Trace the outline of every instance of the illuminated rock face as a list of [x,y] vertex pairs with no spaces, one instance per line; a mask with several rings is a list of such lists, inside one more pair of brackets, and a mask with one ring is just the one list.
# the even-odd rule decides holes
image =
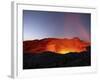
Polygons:
[[31,54],[37,53],[41,53],[47,51],[54,52],[60,54],[66,54],[71,52],[75,52],[79,53],[85,51],[86,51],[86,49],[90,44],[90,43],[83,41],[78,38],[69,39],[65,38],[64,39],[52,38],[46,38],[44,39],[38,40],[28,41],[24,41],[23,44],[23,52],[26,53],[33,53]]

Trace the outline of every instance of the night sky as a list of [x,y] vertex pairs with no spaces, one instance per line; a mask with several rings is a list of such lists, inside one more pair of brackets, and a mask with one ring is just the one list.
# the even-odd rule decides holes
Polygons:
[[51,38],[69,38],[78,37],[82,40],[89,41],[90,43],[90,34],[91,15],[88,13],[77,13],[61,12],[55,12],[39,11],[27,10],[23,10],[23,28],[24,40],[32,40],[36,39]]

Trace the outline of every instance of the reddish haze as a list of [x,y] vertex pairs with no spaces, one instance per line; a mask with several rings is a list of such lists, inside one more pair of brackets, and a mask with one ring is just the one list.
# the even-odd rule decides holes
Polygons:
[[47,38],[39,40],[24,41],[23,44],[23,52],[26,53],[30,53],[34,54],[35,53],[39,53],[43,52],[48,51],[54,52],[60,54],[66,54],[72,52],[77,52],[77,53],[81,52],[86,51],[86,46],[87,48],[90,44],[90,43],[83,41],[78,38],[74,37],[76,38],[70,39],[66,39],[68,38],[63,39],[53,38]]

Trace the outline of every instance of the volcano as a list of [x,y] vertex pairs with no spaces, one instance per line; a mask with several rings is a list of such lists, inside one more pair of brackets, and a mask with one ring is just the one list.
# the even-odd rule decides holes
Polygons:
[[90,50],[91,48],[90,43],[79,39],[79,38],[76,37],[72,39],[63,38],[65,39],[51,38],[47,38],[39,40],[35,40],[25,41],[23,43],[23,69],[30,69],[47,68],[52,68],[56,67],[54,68],[61,67],[67,67],[84,66],[90,66],[91,64],[91,54]]
[[89,45],[90,47],[90,43],[88,42],[83,41],[76,37],[75,38],[69,39],[65,38],[61,39],[55,38],[47,38],[39,40],[35,40],[25,41],[23,43],[23,49],[24,53],[32,53],[30,54],[38,53],[42,53],[48,51],[53,52],[59,54],[67,54],[71,52],[75,53],[73,52],[75,52],[79,53],[87,50],[86,49]]

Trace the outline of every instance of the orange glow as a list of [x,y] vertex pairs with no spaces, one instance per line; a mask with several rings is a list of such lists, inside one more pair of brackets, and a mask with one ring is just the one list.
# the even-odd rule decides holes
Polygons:
[[75,52],[79,53],[85,51],[86,51],[86,47],[89,46],[89,43],[82,41],[81,40],[77,38],[72,38],[74,39],[60,39],[59,41],[59,39],[52,41],[50,41],[47,45],[46,51],[49,51],[54,52],[60,54],[66,54],[71,52]]
[[29,41],[24,42],[24,47],[23,47],[25,52],[28,53],[39,53],[47,51],[54,52],[58,54],[67,54],[72,52],[73,54],[74,52],[79,53],[85,51],[86,51],[86,49],[90,44],[90,43],[83,41],[78,38],[68,39],[67,38],[63,39],[51,38],[45,38],[47,39],[37,40],[30,41],[28,42]]
[[56,53],[65,54],[72,52],[69,50],[61,50]]
[[59,39],[50,41],[47,45],[46,51],[49,51],[54,52],[60,54],[66,54],[71,52],[75,52],[80,53],[78,52],[86,51],[86,47],[89,46],[89,43],[87,43],[83,41],[81,41],[81,40],[77,38],[72,38],[74,39]]
[[47,51],[56,52],[56,48],[54,44],[50,44],[49,46],[48,44],[46,49]]

